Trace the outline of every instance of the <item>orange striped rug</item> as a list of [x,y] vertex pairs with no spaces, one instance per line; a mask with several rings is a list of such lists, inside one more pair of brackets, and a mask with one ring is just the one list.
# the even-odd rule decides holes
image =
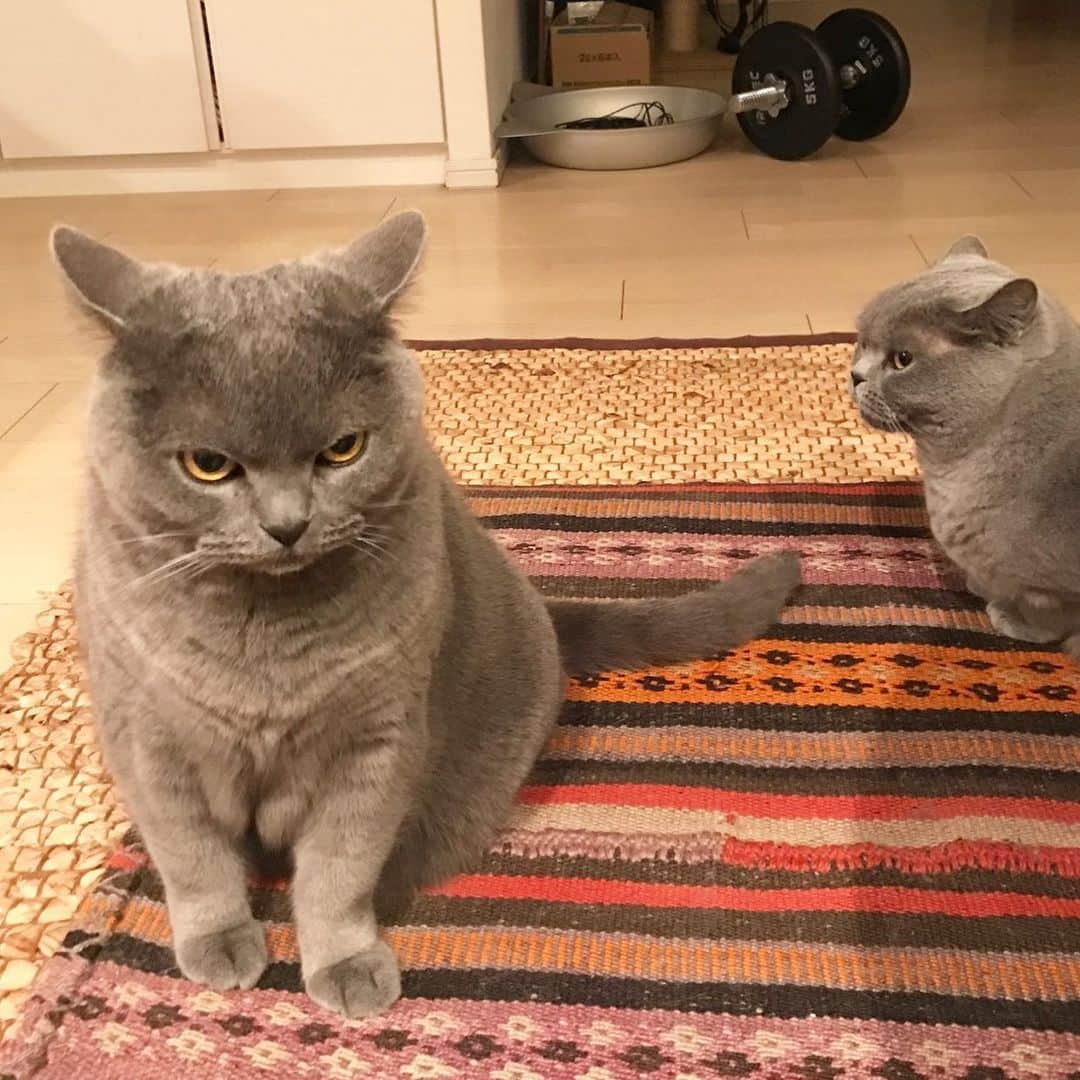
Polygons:
[[5,1050],[0,1077],[319,1077],[496,1078],[500,1080],[704,1080],[717,1077],[810,1080],[1064,1080],[1080,1076],[1080,671],[1059,655],[1001,640],[929,540],[919,488],[910,483],[471,490],[472,506],[546,593],[581,597],[664,596],[723,577],[757,554],[787,547],[803,553],[805,585],[768,639],[696,663],[630,674],[603,673],[573,682],[561,721],[498,842],[476,870],[427,893],[387,935],[404,966],[404,998],[382,1018],[343,1023],[302,995],[285,883],[258,883],[255,912],[266,923],[274,963],[252,992],[221,994],[184,982],[174,967],[160,883],[134,838],[113,858],[109,875],[35,985],[20,1035]]

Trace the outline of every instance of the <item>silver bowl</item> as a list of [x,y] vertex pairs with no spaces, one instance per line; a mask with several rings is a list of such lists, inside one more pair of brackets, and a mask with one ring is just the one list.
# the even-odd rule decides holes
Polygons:
[[[568,169],[613,170],[653,167],[690,158],[706,150],[715,139],[727,105],[724,95],[705,89],[649,85],[554,92],[515,102],[494,134],[499,138],[521,138],[531,153],[541,161]],[[671,124],[637,128],[599,130],[559,129],[558,123],[604,115],[625,106],[652,101],[660,101],[676,121]]]

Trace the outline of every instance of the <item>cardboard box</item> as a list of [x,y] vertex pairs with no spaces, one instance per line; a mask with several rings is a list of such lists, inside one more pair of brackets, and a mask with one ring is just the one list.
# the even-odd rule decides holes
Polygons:
[[606,2],[590,23],[569,25],[565,11],[552,24],[550,32],[550,52],[552,84],[556,89],[577,89],[602,86],[645,85],[651,81],[651,40],[653,29],[653,13],[624,3]]

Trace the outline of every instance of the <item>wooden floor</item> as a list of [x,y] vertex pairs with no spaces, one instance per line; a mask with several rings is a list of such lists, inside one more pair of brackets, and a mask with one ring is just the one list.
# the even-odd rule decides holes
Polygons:
[[[46,231],[58,219],[77,224],[144,257],[244,269],[350,239],[393,209],[418,206],[429,218],[432,240],[425,276],[412,298],[404,327],[411,337],[716,336],[849,329],[855,311],[873,290],[919,270],[960,232],[979,232],[995,254],[1080,308],[1080,4],[994,0],[874,1],[901,29],[912,55],[914,82],[910,105],[895,129],[870,144],[833,142],[812,161],[780,164],[751,150],[733,121],[709,153],[681,165],[635,173],[587,174],[514,161],[500,190],[364,189],[0,201],[0,647],[30,623],[40,595],[68,574],[81,449],[81,417],[96,345],[72,327],[45,251]],[[728,76],[714,53],[662,62],[668,80],[726,88]],[[773,2],[773,17],[815,22],[836,5]]]

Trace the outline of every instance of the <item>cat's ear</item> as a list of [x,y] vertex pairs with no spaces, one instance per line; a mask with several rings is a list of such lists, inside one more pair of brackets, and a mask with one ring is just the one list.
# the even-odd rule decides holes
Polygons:
[[148,270],[143,264],[71,227],[61,225],[54,228],[50,238],[50,246],[54,259],[80,305],[111,332],[115,334],[123,330],[126,324],[126,313],[147,288]]
[[427,232],[425,220],[418,211],[406,211],[391,217],[338,254],[335,258],[339,270],[373,297],[377,306],[383,310],[387,309],[411,282],[424,250]]
[[971,331],[1000,345],[1016,344],[1030,326],[1036,314],[1038,302],[1038,289],[1034,282],[1026,278],[1018,278],[1010,281],[996,290],[989,298],[977,307],[962,314]]
[[989,258],[988,250],[979,238],[971,234],[960,237],[952,245],[939,261],[942,262],[958,256],[979,256],[985,258]]

